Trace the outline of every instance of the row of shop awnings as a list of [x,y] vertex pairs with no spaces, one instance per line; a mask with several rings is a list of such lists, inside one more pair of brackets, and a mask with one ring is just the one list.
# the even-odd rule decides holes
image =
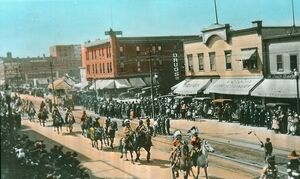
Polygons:
[[[150,77],[147,77],[143,78],[138,78],[120,79],[112,79],[96,80],[89,88],[90,90],[94,90],[94,89],[98,90],[111,89],[120,89],[137,88],[141,88],[152,85],[151,84],[151,80]],[[153,84],[156,85],[156,81],[154,80],[153,79]]]
[[249,95],[259,97],[285,98],[297,98],[297,88],[295,79],[274,79],[252,78],[222,78],[220,79],[187,79],[179,83],[171,88],[174,93],[180,95],[194,95],[202,93],[207,94],[211,94],[215,93],[215,94],[238,95]]

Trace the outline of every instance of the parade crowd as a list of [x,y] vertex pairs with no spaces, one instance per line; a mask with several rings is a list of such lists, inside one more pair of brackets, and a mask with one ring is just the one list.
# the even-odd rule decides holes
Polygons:
[[[171,97],[159,97],[154,100],[153,110],[156,118],[155,121],[155,125],[161,134],[169,134],[170,123],[170,119],[181,119],[194,120],[198,118],[217,119],[220,121],[233,122],[238,122],[242,125],[265,127],[278,133],[293,135],[300,135],[300,122],[298,114],[288,106],[280,106],[264,107],[251,100],[241,100],[232,102],[214,103],[210,100],[192,100],[178,99]],[[98,98],[90,94],[79,93],[76,95],[75,104],[84,106],[87,109],[93,111],[99,115],[120,118],[128,118],[128,119],[152,117],[152,102],[150,97],[128,101],[124,100],[114,100],[102,98]]]
[[[89,178],[89,174],[85,168],[81,167],[80,162],[77,158],[77,153],[63,152],[63,147],[55,145],[48,151],[43,141],[39,140],[33,141],[26,134],[20,135],[18,128],[21,128],[21,115],[19,109],[22,100],[16,96],[10,99],[6,99],[2,94],[0,97],[0,105],[1,135],[1,161],[3,170],[8,172],[2,174],[3,177],[12,178],[32,178],[36,179],[45,178],[64,178],[68,179],[75,178]],[[10,107],[7,105],[10,104]]]

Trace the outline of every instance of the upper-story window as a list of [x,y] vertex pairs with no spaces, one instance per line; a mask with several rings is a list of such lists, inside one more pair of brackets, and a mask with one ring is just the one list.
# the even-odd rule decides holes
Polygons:
[[105,72],[105,64],[102,64],[102,70],[104,74]]
[[112,63],[110,61],[110,72],[112,72]]
[[90,65],[87,65],[87,74],[90,74]]
[[119,48],[120,53],[120,57],[123,57],[124,55],[124,51],[123,46],[120,46],[120,50]]
[[193,71],[193,55],[191,54],[187,54],[188,70],[189,71]]
[[232,70],[232,56],[231,51],[225,51],[225,66],[226,70]]
[[136,46],[136,54],[139,55],[140,55],[140,46]]
[[249,48],[247,49],[241,49],[241,59],[243,63],[243,69],[254,70],[252,69],[257,69],[257,60],[258,62],[257,48]]
[[102,72],[102,67],[101,62],[99,65],[99,70],[101,74]]
[[86,51],[86,60],[89,60],[89,53],[90,52]]
[[211,72],[212,71],[216,71],[216,65],[215,52],[211,52],[209,53],[210,67]]
[[137,61],[137,71],[140,72],[141,70],[141,66],[140,68],[141,64],[140,66],[140,61]]
[[197,54],[198,58],[199,71],[204,71],[204,54],[203,53],[199,53]]
[[283,70],[283,62],[282,55],[276,55],[276,59],[277,69],[278,72],[282,72]]

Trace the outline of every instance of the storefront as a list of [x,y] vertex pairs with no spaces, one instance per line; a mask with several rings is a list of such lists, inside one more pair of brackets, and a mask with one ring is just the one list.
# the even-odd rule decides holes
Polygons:
[[174,93],[178,95],[196,95],[202,92],[208,87],[211,82],[211,79],[185,79],[185,80],[181,82],[170,89],[174,89],[173,92]]

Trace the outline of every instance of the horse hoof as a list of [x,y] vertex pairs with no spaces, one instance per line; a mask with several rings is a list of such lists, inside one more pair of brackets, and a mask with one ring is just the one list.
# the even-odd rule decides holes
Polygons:
[[127,159],[125,159],[125,161],[130,161]]
[[122,159],[123,157],[121,154],[120,158]]

